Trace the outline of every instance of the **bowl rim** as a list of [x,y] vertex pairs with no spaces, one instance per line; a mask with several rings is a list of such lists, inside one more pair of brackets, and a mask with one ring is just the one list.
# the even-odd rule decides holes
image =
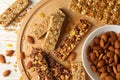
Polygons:
[[[84,59],[85,59],[84,57],[84,53],[85,54],[87,53],[83,51],[87,50],[85,48],[85,46],[88,44],[86,44],[88,40],[96,31],[109,27],[114,27],[118,28],[118,26],[120,30],[120,26],[118,25],[105,25],[103,26],[102,26],[98,28],[97,28],[90,33],[85,40],[82,46],[82,60],[83,66],[88,75],[92,80],[97,80],[95,79],[94,79],[86,67]],[[108,31],[109,31],[109,30],[108,29]],[[111,31],[112,31],[112,30],[111,29]],[[105,30],[105,32],[106,32],[106,31]],[[100,32],[100,34],[101,34],[101,33]],[[96,34],[96,36],[97,36],[97,35]],[[87,58],[87,57],[86,56],[86,58]],[[88,59],[88,61],[89,61],[89,60]],[[89,66],[89,65],[88,64],[88,66]],[[98,80],[99,80],[99,79],[98,78]]]

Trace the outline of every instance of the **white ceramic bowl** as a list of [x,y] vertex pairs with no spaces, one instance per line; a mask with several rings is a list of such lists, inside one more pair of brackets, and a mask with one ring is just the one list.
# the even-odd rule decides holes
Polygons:
[[82,49],[82,59],[83,65],[86,71],[92,80],[100,80],[98,75],[94,72],[91,71],[90,64],[91,64],[89,60],[88,62],[86,51],[87,47],[88,49],[88,45],[90,45],[93,41],[94,37],[98,36],[102,33],[104,33],[108,31],[113,31],[117,33],[120,33],[120,26],[116,25],[105,25],[107,26],[103,26],[99,28],[98,28],[91,33],[87,38],[84,43]]

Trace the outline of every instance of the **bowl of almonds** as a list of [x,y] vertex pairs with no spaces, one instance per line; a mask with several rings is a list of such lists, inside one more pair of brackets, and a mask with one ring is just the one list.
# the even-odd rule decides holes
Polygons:
[[91,78],[93,80],[120,80],[120,26],[116,25],[105,25],[107,26],[103,26],[99,28],[98,28],[91,33],[87,38],[84,43],[82,49],[82,57],[83,65],[86,71]]

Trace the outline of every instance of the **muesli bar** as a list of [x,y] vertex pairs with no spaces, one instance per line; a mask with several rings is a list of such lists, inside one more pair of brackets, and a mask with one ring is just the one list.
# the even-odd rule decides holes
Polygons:
[[61,30],[65,17],[65,15],[61,10],[57,10],[57,11],[52,14],[51,14],[50,18],[50,22],[48,26],[48,28],[49,28],[47,33],[45,37],[45,41],[42,47],[43,47],[44,50],[54,50],[56,45],[58,41],[58,40]]
[[120,14],[120,1],[118,0],[72,0],[71,3],[70,8],[73,12],[74,11],[78,12],[83,15],[88,15],[86,16],[91,17],[101,21],[107,24],[117,24],[119,25],[120,23],[119,18],[118,18]]
[[0,15],[0,24],[5,27],[9,25],[11,21],[12,22],[17,16],[17,15],[21,13],[29,4],[29,0],[16,0],[8,9],[3,12],[4,13]]
[[81,39],[82,39],[92,26],[92,24],[86,20],[82,19],[84,20],[80,20],[80,23],[75,26],[70,32],[68,36],[66,37],[61,46],[56,49],[53,53],[53,54],[61,60],[63,61],[69,56],[70,52],[72,52],[74,48],[78,45]]
[[40,49],[33,48],[35,49],[32,50],[32,54],[30,55],[31,61],[32,59],[33,66],[37,72],[40,78],[40,80],[53,80],[52,74],[50,73],[49,69],[48,64],[44,55],[43,56],[44,52]]
[[86,76],[85,78],[86,74],[85,76],[85,71],[83,67],[82,62],[72,62],[71,65],[71,70],[72,76],[72,80],[86,80]]

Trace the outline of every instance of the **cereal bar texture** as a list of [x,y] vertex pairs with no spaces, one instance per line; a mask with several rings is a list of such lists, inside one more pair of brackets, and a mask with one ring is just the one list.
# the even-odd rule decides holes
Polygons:
[[84,20],[80,20],[80,23],[73,28],[70,32],[69,34],[65,39],[61,46],[56,49],[53,53],[56,57],[57,57],[62,61],[63,61],[69,56],[70,52],[72,52],[74,48],[78,45],[80,41],[85,35],[89,30],[92,25],[92,24],[87,21],[83,19]]
[[51,14],[50,18],[50,22],[48,26],[48,28],[49,28],[45,38],[45,41],[43,45],[43,49],[46,50],[54,50],[56,45],[58,41],[58,40],[61,30],[65,17],[65,15],[61,10],[57,10],[57,11],[52,14]]
[[32,51],[32,54],[30,56],[34,67],[38,74],[40,78],[40,80],[52,80],[52,76],[50,72],[49,71],[48,64],[46,60],[44,55],[41,55],[45,53],[42,51],[42,50],[34,48]]
[[5,27],[9,25],[10,23],[11,22],[16,18],[18,14],[19,14],[29,5],[29,1],[27,0],[17,0],[4,12],[2,12],[4,13],[0,15],[0,24]]
[[52,73],[54,80],[71,80],[71,75],[72,77],[71,72],[71,71],[65,68],[60,64],[53,59],[48,55],[46,55],[46,61],[48,61],[48,65],[50,69],[51,74]]
[[120,25],[120,0],[72,0],[70,7],[71,10],[76,11],[82,14],[82,15],[86,15],[93,18],[97,19],[107,24],[116,24]]
[[71,65],[72,78],[72,80],[86,80],[85,75],[85,71],[83,67],[82,62],[72,62]]

